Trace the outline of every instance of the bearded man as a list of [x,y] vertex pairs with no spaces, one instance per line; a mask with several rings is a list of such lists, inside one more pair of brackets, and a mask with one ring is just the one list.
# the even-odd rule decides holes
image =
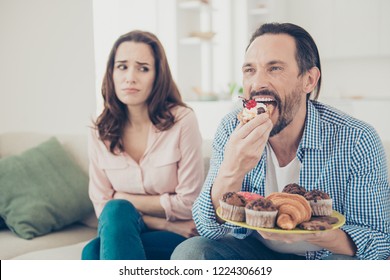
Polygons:
[[[380,138],[374,128],[363,122],[317,101],[321,83],[321,66],[317,46],[309,33],[299,26],[288,23],[263,24],[253,35],[247,48],[242,69],[245,101],[252,100],[265,103],[273,108],[244,124],[237,120],[239,109],[225,116],[218,129],[213,144],[213,151],[208,174],[202,191],[193,208],[193,216],[200,236],[186,240],[175,249],[171,259],[386,259],[390,254],[390,193],[385,154]],[[294,182],[309,191],[318,189],[328,194],[333,200],[333,209],[341,213],[346,219],[345,225],[337,229],[301,234],[284,234],[278,231],[270,232],[239,227],[222,221],[216,214],[220,198],[227,192],[247,191],[265,196],[274,192],[281,192],[285,186]]]

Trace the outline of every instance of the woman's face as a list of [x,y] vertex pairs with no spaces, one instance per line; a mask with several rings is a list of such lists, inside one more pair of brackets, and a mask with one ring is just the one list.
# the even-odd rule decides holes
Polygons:
[[120,101],[126,105],[129,109],[133,107],[144,106],[147,99],[152,91],[155,78],[155,62],[151,47],[144,43],[128,41],[120,44],[118,48],[115,56],[113,74],[113,78],[116,95]]

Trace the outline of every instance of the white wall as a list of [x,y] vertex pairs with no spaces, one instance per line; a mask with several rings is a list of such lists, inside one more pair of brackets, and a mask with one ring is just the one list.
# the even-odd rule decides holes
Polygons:
[[174,77],[176,77],[176,50],[176,35],[174,31],[176,30],[176,16],[172,16],[176,8],[176,4],[175,0],[145,0],[141,1],[137,0],[93,0],[94,41],[95,45],[95,63],[96,67],[95,72],[96,76],[97,112],[100,112],[102,108],[102,100],[100,92],[102,79],[105,71],[107,59],[112,46],[119,36],[136,29],[144,30],[156,34],[163,45]]
[[[98,70],[104,68],[110,48],[117,37],[121,34],[136,28],[145,29],[156,33],[163,43],[174,74],[177,49],[175,29],[176,17],[168,15],[175,9],[175,0],[116,0],[112,1],[100,0],[0,0],[0,133],[11,131],[32,131],[50,133],[83,133],[96,109],[96,93],[99,97],[102,72],[95,72],[95,62]],[[390,132],[383,123],[390,118],[390,110],[378,110],[379,114],[373,113],[366,114],[360,108],[370,108],[369,112],[375,111],[377,101],[384,108],[390,106],[390,92],[388,88],[390,57],[373,57],[337,58],[323,60],[323,90],[320,98],[374,125],[379,131],[383,138],[390,139]],[[289,9],[281,9],[287,0],[277,0],[279,14],[274,15],[273,20],[281,20],[288,17]],[[223,63],[215,63],[225,76],[231,76],[235,70],[229,70],[230,61]],[[206,121],[200,124],[208,138],[212,136],[214,127],[210,128],[210,123]],[[211,105],[199,103],[195,107],[201,110],[200,115],[207,111],[210,119],[217,119],[221,116],[213,116],[211,111],[201,109]],[[371,101],[352,101],[348,98],[362,95],[370,97]],[[242,60],[243,50],[232,47]],[[233,43],[235,39],[232,32],[226,40]],[[230,106],[225,102],[220,106],[228,110]],[[237,5],[240,0],[230,0]],[[298,13],[295,8],[295,16],[301,18]],[[228,32],[229,24],[226,29],[222,32]],[[302,17],[306,14],[303,8]],[[96,50],[96,63],[94,54]],[[320,48],[327,46],[322,44]]]
[[31,131],[52,134],[60,133],[64,134],[85,133],[95,110],[95,93],[92,0],[0,0],[0,133],[23,131]]

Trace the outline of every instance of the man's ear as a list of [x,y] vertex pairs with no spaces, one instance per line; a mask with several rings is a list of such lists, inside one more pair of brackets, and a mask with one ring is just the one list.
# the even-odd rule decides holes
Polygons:
[[309,69],[305,75],[304,83],[303,86],[304,92],[308,93],[312,92],[315,88],[317,84],[321,74],[319,69],[316,67],[312,67],[310,70]]

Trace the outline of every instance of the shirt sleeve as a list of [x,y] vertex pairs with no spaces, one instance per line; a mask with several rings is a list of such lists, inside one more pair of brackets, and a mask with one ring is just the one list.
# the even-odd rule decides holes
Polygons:
[[173,221],[176,220],[185,220],[192,219],[191,209],[194,201],[197,197],[202,187],[204,176],[204,168],[202,152],[202,139],[196,117],[193,111],[187,108],[185,116],[177,116],[179,119],[175,125],[180,125],[180,134],[179,147],[181,155],[177,169],[178,182],[174,193],[165,193],[160,196],[160,202],[165,211],[167,220]]
[[99,154],[101,153],[101,149],[106,149],[104,145],[98,137],[97,130],[91,127],[88,139],[89,170],[89,195],[94,207],[97,217],[99,217],[106,203],[113,198],[114,190],[103,169],[99,167]]
[[348,222],[342,229],[350,236],[357,247],[356,256],[360,259],[386,259],[390,254],[390,192],[388,179],[386,159],[384,149],[379,137],[373,128],[364,132],[357,142],[352,159],[352,169],[349,181],[349,187],[350,191],[346,193],[345,204],[345,208],[346,218]]
[[[212,146],[212,155],[210,161],[210,168],[200,196],[197,199],[194,204],[193,213],[194,220],[199,234],[210,239],[218,239],[229,233],[234,229],[238,229],[238,227],[227,223],[221,224],[217,222],[215,212],[211,198],[211,189],[217,175],[224,156],[223,154],[224,148],[230,136],[230,132],[228,131],[226,117],[218,127]],[[238,238],[245,238],[247,229],[241,229],[243,234],[234,235]]]

